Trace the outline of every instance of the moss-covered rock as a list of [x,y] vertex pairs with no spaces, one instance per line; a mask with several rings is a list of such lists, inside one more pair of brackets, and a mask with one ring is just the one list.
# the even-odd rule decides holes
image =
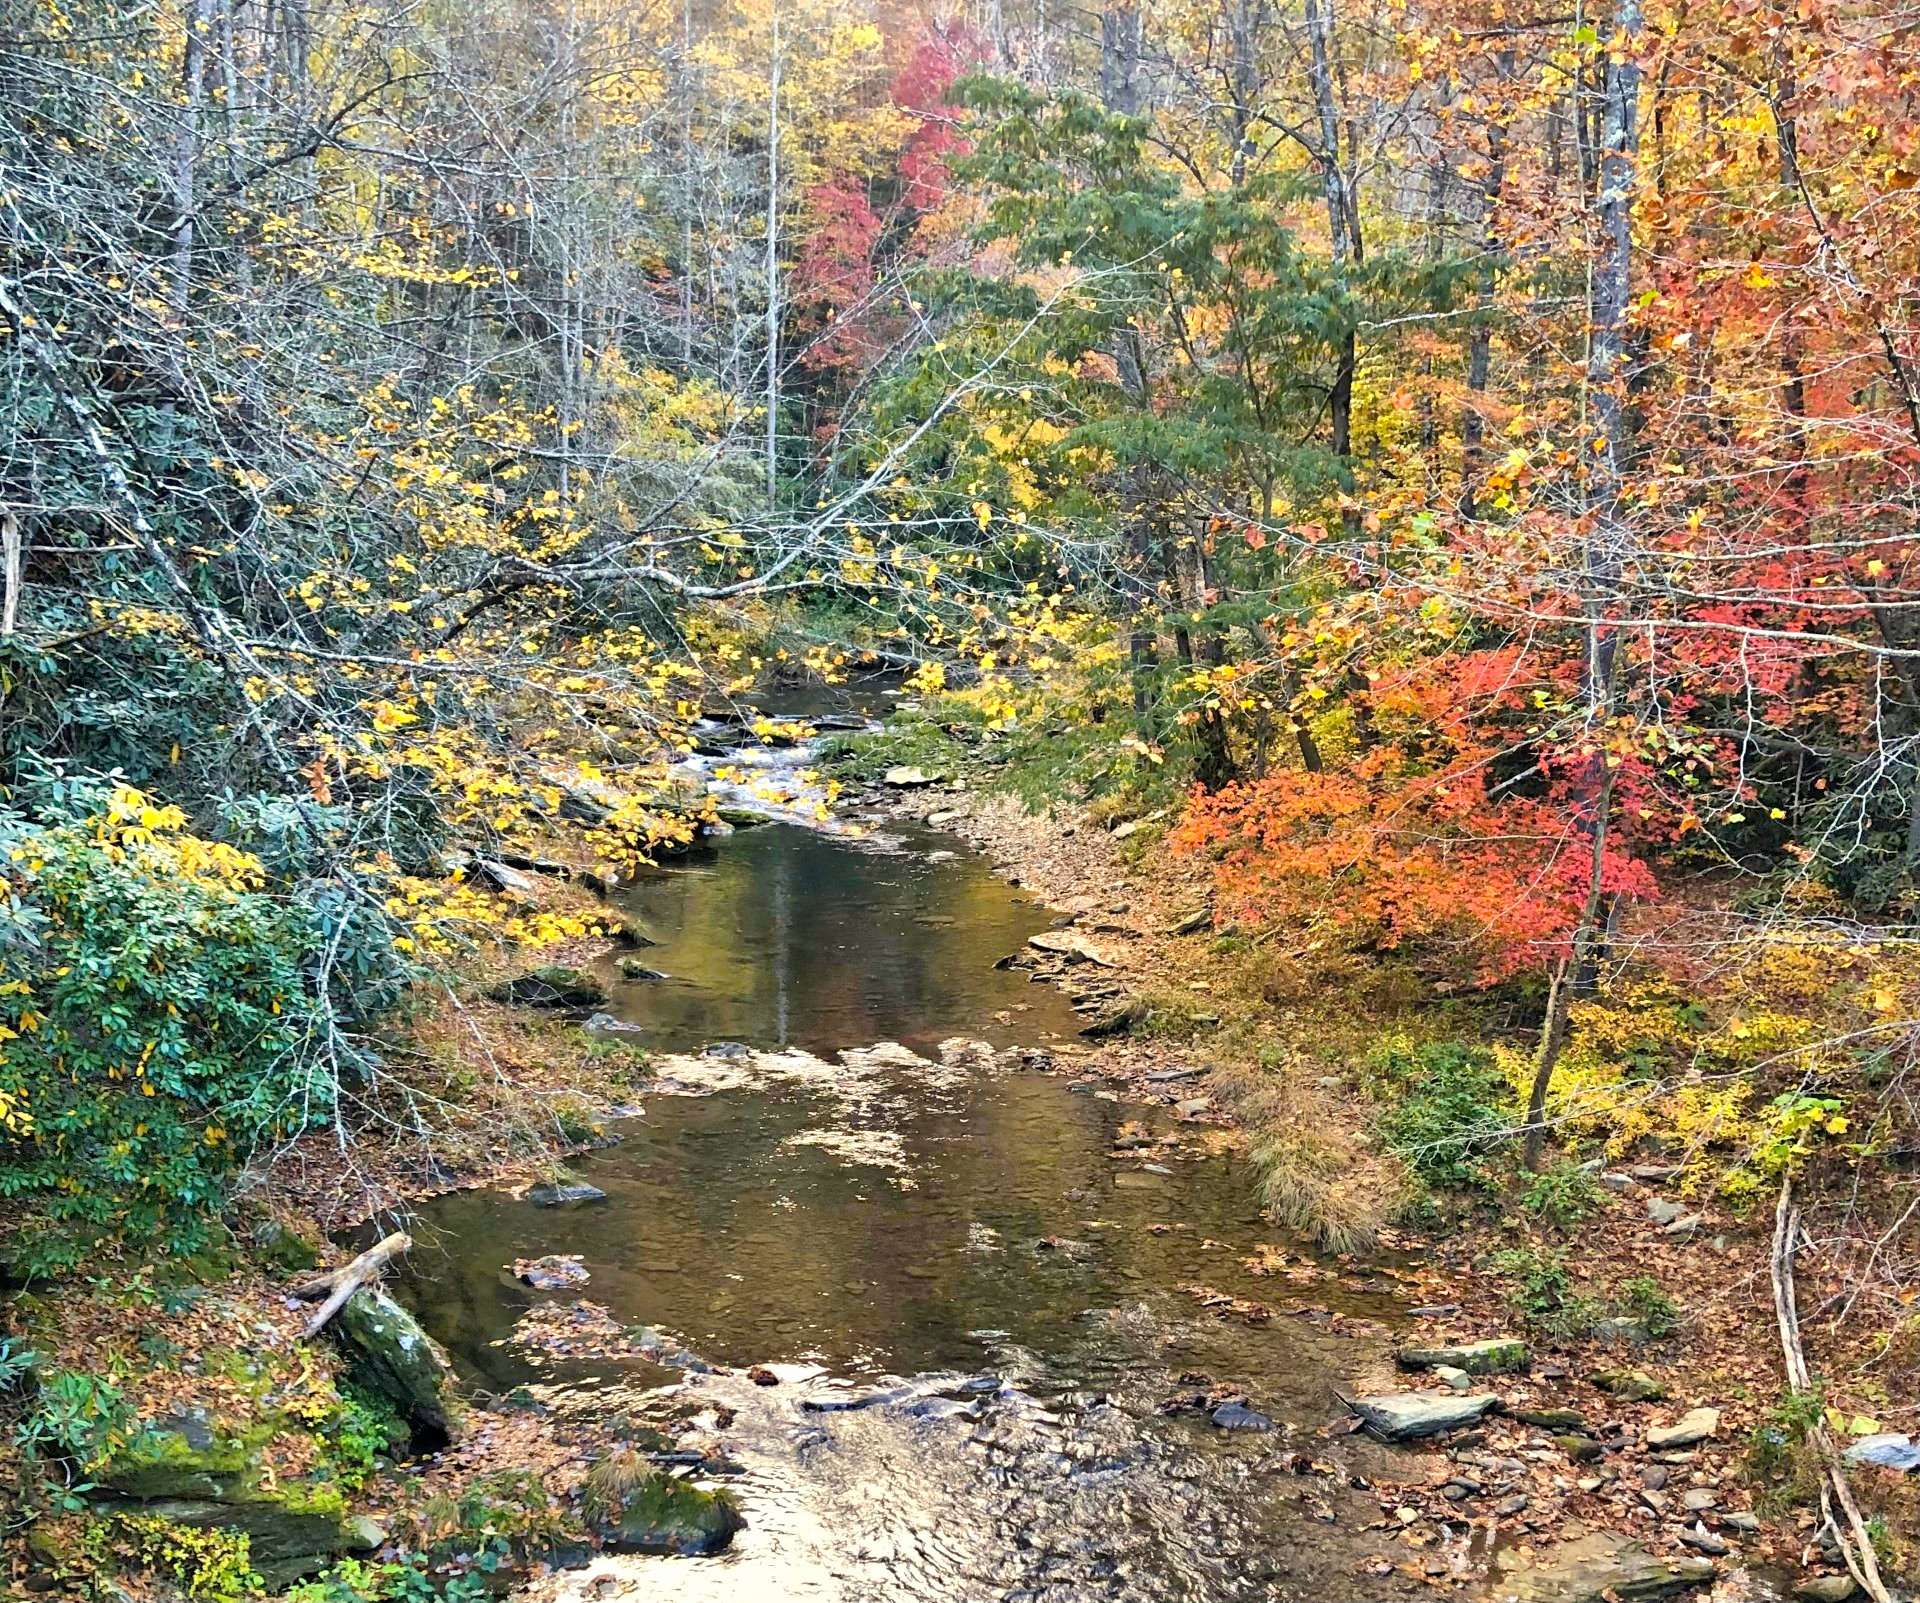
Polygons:
[[708,1555],[724,1550],[747,1523],[729,1494],[703,1489],[660,1470],[636,1452],[618,1452],[601,1461],[589,1473],[582,1489],[582,1508],[589,1525],[613,1551],[688,1556]]
[[457,1435],[465,1412],[448,1358],[411,1315],[379,1288],[364,1288],[351,1296],[327,1328],[346,1355],[348,1378],[356,1385],[388,1402],[410,1431],[414,1451],[429,1451],[445,1445]]
[[258,1449],[217,1429],[203,1410],[190,1407],[149,1420],[117,1451],[90,1471],[90,1480],[105,1493],[135,1499],[171,1498],[240,1499],[250,1496],[261,1480],[261,1456]]
[[1497,1338],[1482,1341],[1423,1349],[1411,1348],[1402,1350],[1395,1355],[1401,1367],[1413,1370],[1451,1367],[1473,1375],[1484,1375],[1525,1372],[1529,1363],[1529,1352],[1524,1342],[1511,1338]]
[[1663,1401],[1667,1393],[1659,1382],[1642,1370],[1613,1369],[1595,1372],[1590,1379],[1597,1388],[1621,1400],[1633,1402]]
[[121,1449],[91,1471],[90,1501],[100,1513],[123,1521],[162,1522],[168,1527],[245,1536],[257,1567],[285,1582],[323,1569],[341,1555],[367,1551],[380,1544],[374,1526],[351,1515],[340,1487],[325,1479],[274,1480],[263,1473],[265,1427],[237,1437],[220,1430],[200,1410],[183,1410],[148,1421]]
[[519,1006],[567,1008],[586,1008],[600,1005],[608,999],[605,987],[595,978],[581,970],[559,965],[545,965],[494,987],[489,993],[494,1000]]

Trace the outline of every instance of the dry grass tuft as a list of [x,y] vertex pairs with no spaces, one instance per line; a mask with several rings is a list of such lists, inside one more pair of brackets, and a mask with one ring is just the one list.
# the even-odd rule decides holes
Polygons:
[[1261,1193],[1264,1206],[1275,1220],[1333,1253],[1371,1248],[1382,1230],[1409,1204],[1413,1185],[1399,1160],[1370,1146],[1360,1131],[1360,1116],[1347,1100],[1314,1083],[1300,1066],[1224,1067],[1215,1074],[1213,1086],[1250,1135],[1254,1160],[1262,1172]]

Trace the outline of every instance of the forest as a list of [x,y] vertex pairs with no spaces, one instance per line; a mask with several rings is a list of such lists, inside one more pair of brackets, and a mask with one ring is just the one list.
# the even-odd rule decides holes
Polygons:
[[[1920,1568],[1920,9],[1906,0],[518,0],[0,0],[0,1585],[75,1598],[477,1603],[483,1595],[1263,1599],[1908,1598]],[[1055,1544],[1012,1538],[976,1462],[882,1489],[949,1408],[1007,1455],[999,1483],[1051,1479],[1012,1358],[976,1396],[951,1336],[1005,1323],[1078,1459],[1136,1466],[1134,1514],[1050,1505]],[[889,1513],[767,1446],[879,1375],[845,1460]],[[771,1311],[803,1268],[833,1307],[745,1325],[721,1276],[687,1304],[642,1267],[732,1256]],[[1181,1337],[1121,1361],[1123,1295]],[[967,1528],[953,1553],[865,1525]],[[764,1496],[789,1481],[834,1554]],[[613,1413],[575,1371],[588,1362],[625,1376]],[[888,1238],[955,1266],[903,1280]],[[1111,1313],[1097,1361],[1060,1330]],[[759,1169],[688,1156],[727,1136]]]

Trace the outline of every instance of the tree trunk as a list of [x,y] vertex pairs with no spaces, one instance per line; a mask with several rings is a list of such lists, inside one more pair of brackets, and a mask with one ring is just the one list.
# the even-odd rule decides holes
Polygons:
[[[1307,0],[1306,16],[1310,51],[1310,77],[1318,124],[1319,146],[1317,156],[1337,278],[1344,293],[1347,272],[1361,262],[1362,252],[1353,185],[1342,160],[1333,73],[1334,43],[1333,0]],[[1343,510],[1343,522],[1349,539],[1358,534],[1359,517],[1350,500],[1354,480],[1352,466],[1352,407],[1357,358],[1357,333],[1349,317],[1336,344],[1334,377],[1329,396],[1330,438],[1344,492],[1349,491],[1349,505]]]
[[[1505,185],[1509,130],[1503,115],[1489,124],[1488,139],[1489,166],[1482,190],[1481,257],[1478,274],[1476,318],[1469,335],[1466,382],[1470,398],[1462,413],[1462,512],[1467,518],[1477,515],[1477,486],[1484,464],[1485,420],[1480,406],[1490,378],[1491,344],[1501,240],[1496,216]],[[1502,87],[1511,77],[1515,52],[1504,49],[1498,59]]]
[[1587,502],[1591,526],[1583,559],[1588,623],[1585,675],[1586,733],[1590,746],[1586,826],[1593,846],[1587,911],[1576,939],[1575,988],[1584,993],[1594,988],[1611,912],[1601,886],[1613,784],[1607,746],[1615,711],[1618,634],[1615,612],[1631,539],[1621,493],[1632,455],[1632,421],[1628,406],[1629,301],[1632,283],[1632,209],[1637,180],[1640,69],[1636,56],[1643,28],[1642,0],[1619,0],[1615,27],[1625,46],[1607,74],[1595,211],[1600,241],[1590,291],[1587,395],[1599,441],[1588,466]]

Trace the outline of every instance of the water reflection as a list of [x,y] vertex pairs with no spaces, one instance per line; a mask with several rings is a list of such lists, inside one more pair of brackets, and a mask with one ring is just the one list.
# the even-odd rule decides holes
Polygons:
[[674,1051],[724,1039],[821,1051],[887,1039],[926,1047],[955,1034],[979,1035],[1005,1045],[1072,1033],[1078,1022],[1056,990],[992,966],[1047,923],[1044,911],[1019,900],[974,857],[928,862],[927,852],[954,841],[923,830],[887,826],[888,844],[832,837],[785,823],[742,830],[698,862],[639,879],[626,893],[625,905],[660,943],[643,960],[672,977],[666,981],[623,982],[609,963],[613,1015],[640,1028],[644,1042]]
[[[972,859],[927,862],[935,837],[911,833],[900,852],[777,825],[730,837],[711,858],[636,885],[631,907],[661,942],[644,957],[671,981],[618,983],[612,1009],[662,1052],[694,1052],[715,1039],[803,1049],[829,1061],[702,1096],[652,1095],[619,1144],[579,1164],[609,1200],[573,1211],[546,1211],[498,1192],[455,1194],[430,1206],[409,1271],[421,1315],[467,1369],[498,1388],[536,1377],[572,1386],[561,1407],[606,1408],[601,1388],[622,1381],[722,1412],[751,1526],[728,1556],[708,1561],[614,1559],[554,1583],[570,1599],[616,1595],[689,1599],[1085,1603],[1089,1600],[1386,1599],[1407,1593],[1398,1579],[1358,1580],[1377,1506],[1344,1481],[1273,1471],[1276,1448],[1338,1414],[1332,1392],[1378,1356],[1393,1297],[1362,1274],[1302,1266],[1298,1283],[1257,1276],[1247,1260],[1271,1234],[1252,1208],[1250,1176],[1188,1126],[1169,1149],[1115,1141],[1138,1111],[1059,1076],[889,1058],[882,1069],[828,1067],[839,1048],[892,1039],[927,1052],[958,1034],[1021,1045],[1071,1031],[1074,1017],[1055,991],[992,965],[1046,921]],[[733,1373],[680,1375],[641,1361],[535,1359],[510,1336],[523,1314],[587,1299],[623,1325],[661,1330]],[[1280,1428],[1249,1437],[1155,1408],[1201,1375],[1244,1388]],[[504,1266],[551,1252],[580,1253],[593,1279],[582,1293],[536,1294]],[[1217,1317],[1190,1293],[1197,1284],[1275,1306],[1267,1322]],[[820,1376],[762,1389],[740,1371],[746,1364],[818,1365]],[[878,1390],[884,1399],[845,1414],[817,1406]],[[1342,1443],[1336,1450],[1366,1474],[1369,1447]]]

